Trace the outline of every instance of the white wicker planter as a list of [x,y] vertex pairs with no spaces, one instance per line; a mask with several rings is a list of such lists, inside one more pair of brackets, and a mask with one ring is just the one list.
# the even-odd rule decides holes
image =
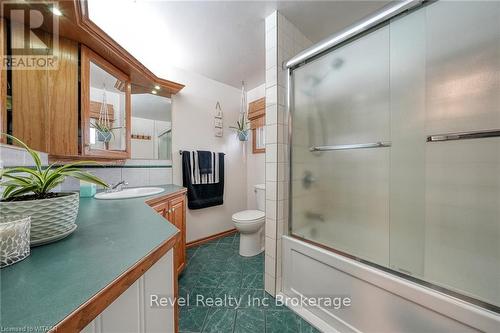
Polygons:
[[61,193],[59,197],[37,200],[18,201],[8,202],[0,202],[0,215],[16,215],[31,216],[31,229],[30,234],[31,246],[36,246],[45,244],[59,240],[71,234],[77,227],[75,223],[78,211],[79,203],[79,197],[78,193]]

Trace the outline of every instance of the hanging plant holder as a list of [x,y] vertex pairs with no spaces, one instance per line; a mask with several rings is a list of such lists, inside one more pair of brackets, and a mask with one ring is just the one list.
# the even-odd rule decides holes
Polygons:
[[113,132],[112,121],[110,118],[107,101],[106,90],[105,84],[103,85],[102,92],[103,90],[102,101],[100,105],[99,117],[92,126],[96,129],[97,141],[102,142],[106,144],[106,149],[108,149],[108,145],[114,136]]
[[96,131],[97,133],[97,137],[98,141],[106,143],[109,143],[111,140],[113,136],[112,132],[108,131],[109,132],[100,131]]
[[238,138],[241,142],[245,142],[248,141],[249,133],[249,129],[247,117],[247,109],[246,94],[244,82],[242,82],[241,96],[241,100],[240,113],[239,119],[236,124],[238,126],[231,126],[229,127],[235,130],[236,130]]
[[240,131],[238,132],[238,136],[239,140],[243,142],[248,141],[249,135],[249,131],[247,130],[245,131]]

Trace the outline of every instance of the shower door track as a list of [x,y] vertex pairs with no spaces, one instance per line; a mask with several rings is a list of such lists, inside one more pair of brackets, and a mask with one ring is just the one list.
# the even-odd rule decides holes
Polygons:
[[391,3],[373,14],[367,17],[362,21],[341,31],[341,32],[325,39],[317,44],[305,50],[289,60],[286,64],[287,68],[292,69],[300,66],[309,60],[351,39],[356,37],[373,28],[403,13],[413,9],[431,1],[427,0],[406,0],[395,3],[395,4]]

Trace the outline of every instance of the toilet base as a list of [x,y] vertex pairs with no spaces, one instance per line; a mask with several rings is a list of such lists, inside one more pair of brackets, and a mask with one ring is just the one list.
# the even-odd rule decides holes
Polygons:
[[260,232],[249,234],[245,234],[241,233],[240,236],[239,254],[245,257],[249,257],[254,256],[260,254],[263,250],[261,242],[261,237]]

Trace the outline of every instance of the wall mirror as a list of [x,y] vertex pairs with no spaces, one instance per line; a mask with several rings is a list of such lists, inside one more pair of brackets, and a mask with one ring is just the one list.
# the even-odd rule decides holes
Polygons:
[[91,156],[114,157],[129,157],[130,103],[130,85],[128,76],[117,69],[89,49],[82,47],[82,127],[84,135],[83,140],[84,145],[83,150],[84,155]]
[[158,86],[150,90],[143,89],[137,86],[132,87],[133,93],[131,97],[131,108],[132,112],[131,123],[131,158],[134,159],[162,160],[171,161],[172,157],[172,122],[171,99],[163,96],[159,92]]

